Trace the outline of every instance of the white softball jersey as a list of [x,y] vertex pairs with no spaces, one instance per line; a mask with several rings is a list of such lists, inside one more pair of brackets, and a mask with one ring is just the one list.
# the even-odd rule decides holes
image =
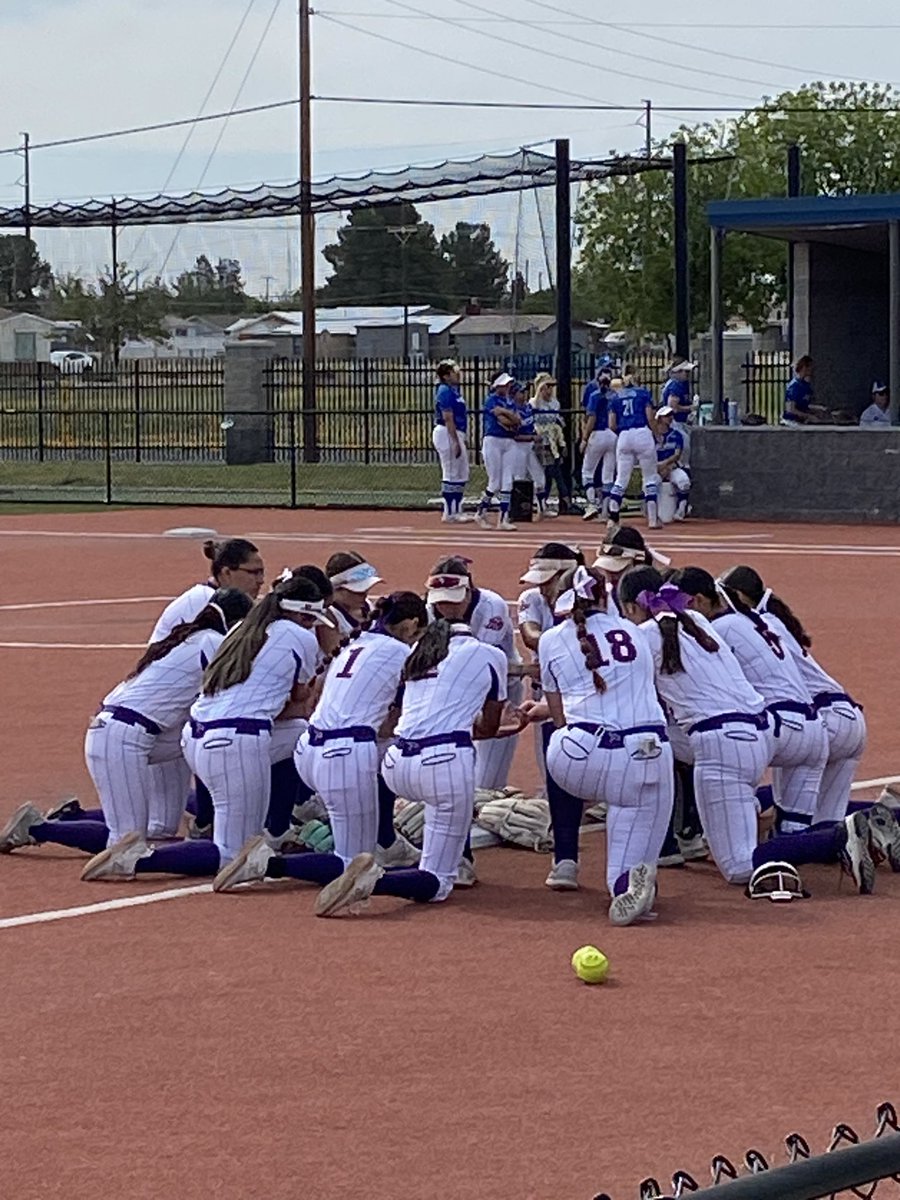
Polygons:
[[378,731],[396,701],[402,669],[411,651],[411,647],[387,634],[369,631],[362,634],[341,651],[330,665],[319,701],[309,723],[315,728],[326,731],[356,726],[366,726]]
[[773,628],[769,617],[759,618],[766,624],[768,637],[757,629],[751,619],[736,612],[731,612],[715,618],[712,624],[714,633],[733,651],[747,680],[763,697],[768,705],[788,701],[808,703],[812,700],[808,688],[801,676],[793,655],[780,634]]
[[277,619],[268,626],[265,641],[253,662],[250,673],[246,680],[211,696],[201,695],[191,709],[191,717],[200,722],[236,718],[274,720],[283,709],[295,685],[308,682],[315,676],[319,647],[314,633],[289,620]]
[[514,642],[514,631],[509,612],[509,606],[504,598],[492,590],[475,588],[472,594],[472,601],[467,615],[464,619],[477,640],[487,645],[499,647],[505,654],[508,662],[517,662],[521,661]]
[[150,644],[159,641],[168,636],[177,625],[194,620],[207,605],[216,590],[216,584],[207,582],[194,585],[169,603],[165,608],[156,623],[149,639]]
[[824,670],[808,650],[806,653],[780,619],[770,613],[764,613],[764,619],[779,636],[785,649],[789,650],[808,691],[812,697],[825,693],[840,693],[844,690],[840,684]]
[[640,625],[649,642],[656,668],[656,687],[661,699],[679,726],[687,730],[696,723],[728,713],[759,714],[765,707],[765,699],[747,680],[734,654],[710,623],[693,611],[690,615],[694,622],[719,643],[719,652],[707,652],[693,638],[679,630],[679,642],[684,670],[671,674],[662,673],[662,637],[658,622],[654,618]]
[[486,699],[505,701],[507,697],[507,657],[501,649],[481,643],[471,634],[453,634],[448,654],[426,678],[406,681],[401,714],[396,730],[397,738],[416,739],[457,732],[471,732]]
[[582,722],[597,724],[610,729],[622,729],[645,725],[665,726],[666,721],[654,688],[654,661],[647,639],[641,629],[609,614],[596,613],[586,619],[586,634],[595,643],[600,659],[599,673],[606,684],[606,691],[599,692],[585,663],[574,621],[568,620],[541,635],[538,648],[543,690],[560,693],[566,720],[571,724]]
[[149,664],[140,674],[117,685],[103,700],[103,707],[108,708],[119,706],[131,709],[158,725],[161,730],[181,727],[200,692],[204,671],[224,639],[222,634],[211,630],[204,630],[192,634],[163,658]]
[[518,601],[518,623],[520,627],[527,622],[535,624],[544,632],[554,627],[554,618],[551,608],[542,594],[539,587],[533,587],[520,594]]

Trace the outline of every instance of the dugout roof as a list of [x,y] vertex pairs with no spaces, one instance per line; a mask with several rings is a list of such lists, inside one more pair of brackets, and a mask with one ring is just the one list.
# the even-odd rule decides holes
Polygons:
[[706,207],[710,226],[730,232],[744,232],[791,242],[821,242],[878,253],[886,253],[888,248],[888,227],[891,222],[900,220],[900,193],[867,195],[819,196],[712,202]]

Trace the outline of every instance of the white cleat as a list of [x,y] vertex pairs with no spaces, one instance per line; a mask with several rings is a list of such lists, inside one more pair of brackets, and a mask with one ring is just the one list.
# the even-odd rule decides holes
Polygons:
[[859,894],[871,894],[875,887],[875,866],[871,851],[871,836],[867,813],[860,811],[852,814],[846,818],[844,822],[847,834],[847,843],[841,855],[841,866],[852,878]]
[[475,522],[481,529],[491,529],[491,524],[485,512],[478,512],[475,517]]
[[82,881],[120,881],[134,879],[136,862],[151,853],[141,833],[136,831],[126,835],[116,843],[90,859],[83,869],[81,876]]
[[31,826],[40,822],[44,819],[40,810],[31,804],[23,804],[13,813],[0,832],[0,854],[8,854],[16,849],[36,844],[30,835],[29,831]]
[[676,840],[681,854],[685,862],[702,861],[709,860],[709,848],[702,834],[698,834],[692,837],[686,838],[676,834]]
[[315,905],[315,915],[321,917],[330,917],[363,903],[369,899],[378,881],[384,874],[384,870],[376,861],[372,854],[365,853],[356,856],[345,869],[343,873],[319,892]]
[[375,855],[376,861],[385,869],[407,868],[418,866],[422,852],[402,835],[397,834],[393,843],[387,848],[376,846]]
[[463,857],[460,862],[456,878],[454,882],[454,888],[470,888],[475,886],[478,882],[476,869],[473,861]]
[[578,863],[573,860],[562,860],[553,864],[544,885],[554,891],[572,891],[579,890],[578,875]]
[[248,840],[234,859],[223,867],[216,876],[213,883],[213,892],[225,892],[242,885],[261,881],[265,879],[269,863],[274,856],[273,849],[264,836],[258,836]]
[[505,518],[498,523],[497,530],[508,531],[515,531],[519,528],[507,518]]
[[650,915],[657,894],[656,877],[656,867],[650,864],[643,863],[629,870],[629,882],[627,891],[613,898],[609,910],[609,919],[612,924],[618,926],[626,926]]
[[582,516],[582,521],[589,521],[598,518],[600,511],[598,507],[594,505],[588,505]]
[[474,522],[475,519],[474,515],[466,513],[457,513],[454,518],[455,523],[465,524]]

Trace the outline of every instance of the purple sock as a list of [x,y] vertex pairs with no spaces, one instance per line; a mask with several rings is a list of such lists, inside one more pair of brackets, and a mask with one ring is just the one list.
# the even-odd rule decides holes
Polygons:
[[190,876],[212,876],[218,873],[221,865],[219,851],[213,841],[205,839],[183,841],[156,847],[150,856],[138,860],[135,869],[137,874],[150,873],[160,873]]
[[397,839],[393,821],[396,796],[387,785],[379,772],[378,779],[378,821],[377,844],[386,850]]
[[308,798],[312,793],[301,781],[293,762],[293,757],[274,763],[271,769],[271,785],[270,800],[266,823],[266,828],[273,837],[281,837],[289,828],[294,807],[298,803]]
[[422,903],[430,901],[437,893],[440,887],[440,881],[432,873],[415,868],[403,868],[387,871],[376,884],[373,895],[388,895]]
[[81,850],[92,855],[100,853],[107,846],[109,831],[102,819],[98,821],[82,818],[51,821],[42,821],[30,827],[29,834],[39,844],[57,844]]
[[267,877],[276,879],[289,878],[325,886],[341,875],[344,869],[343,861],[336,855],[325,853],[302,853],[282,856],[275,855],[270,859],[267,871]]
[[766,812],[775,806],[774,794],[773,789],[769,784],[756,788],[756,797],[759,804],[761,812]]
[[806,864],[828,864],[836,862],[846,843],[846,827],[842,824],[823,824],[802,832],[778,835],[757,846],[753,853],[752,862],[754,867],[773,862],[786,862],[797,867]]
[[199,779],[195,778],[195,787],[193,809],[188,801],[187,810],[193,813],[197,825],[204,828],[212,827],[214,820],[214,807],[211,795],[205,784]]
[[77,819],[101,823],[106,824],[102,808],[98,807],[97,808],[85,809]]
[[[568,860],[579,862],[579,832],[585,804],[579,799],[574,797],[559,786],[547,771],[546,776],[546,788],[554,840],[554,862]],[[541,728],[545,754],[553,731],[552,725],[546,722]]]
[[619,896],[628,891],[629,883],[629,872],[625,871],[616,880],[613,889],[613,896]]

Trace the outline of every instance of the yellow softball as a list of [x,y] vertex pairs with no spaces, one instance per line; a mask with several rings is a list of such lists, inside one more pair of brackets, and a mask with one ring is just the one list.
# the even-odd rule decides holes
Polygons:
[[609,971],[609,961],[600,950],[593,946],[587,944],[574,952],[571,961],[572,968],[579,979],[586,983],[593,984],[605,982]]

